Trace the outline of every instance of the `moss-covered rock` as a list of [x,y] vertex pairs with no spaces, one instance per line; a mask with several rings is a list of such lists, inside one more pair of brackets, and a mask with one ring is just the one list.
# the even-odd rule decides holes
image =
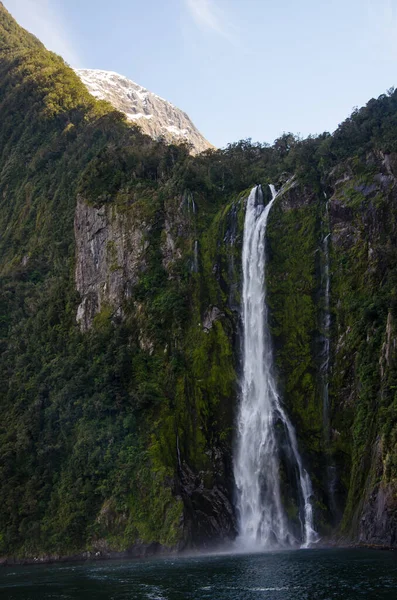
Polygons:
[[[326,133],[303,141],[285,133],[272,147],[243,140],[224,149],[192,157],[185,148],[155,142],[132,127],[111,106],[90,96],[72,69],[16,24],[0,3],[0,380],[0,553],[18,556],[77,553],[89,549],[124,550],[136,545],[197,546],[233,538],[236,532],[232,454],[240,372],[240,324],[241,264],[245,202],[252,184],[262,182],[267,202],[271,180],[284,188],[272,208],[268,225],[268,298],[279,392],[296,429],[303,462],[313,481],[316,525],[324,534],[332,534],[343,516],[339,533],[352,539],[385,544],[396,544],[397,411],[396,310],[397,93],[382,96],[348,118],[332,136]],[[287,514],[296,519],[296,504],[285,464],[281,472]],[[330,305],[325,305],[325,268],[330,270]],[[330,311],[331,323],[325,327],[324,315]],[[324,351],[331,350],[324,371]]]

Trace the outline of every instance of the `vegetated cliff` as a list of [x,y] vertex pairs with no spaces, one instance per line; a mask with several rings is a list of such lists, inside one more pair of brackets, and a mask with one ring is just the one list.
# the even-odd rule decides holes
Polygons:
[[[233,503],[232,446],[239,373],[239,317],[242,243],[245,200],[252,184],[273,182],[283,190],[273,207],[268,228],[268,290],[280,390],[296,428],[304,460],[314,482],[316,523],[322,533],[370,543],[396,545],[396,500],[395,299],[397,95],[390,92],[351,116],[335,133],[299,141],[289,133],[270,146],[242,142],[192,158],[187,147],[157,143],[134,128],[106,102],[94,101],[73,71],[15,23],[0,3],[0,277],[0,407],[0,555],[32,556],[145,548],[201,546],[233,539],[237,529]],[[326,266],[330,273],[330,303],[326,302]],[[330,312],[330,328],[324,325]]]
[[[396,205],[397,199],[396,154],[372,150],[342,162],[328,172],[320,187],[293,182],[274,208],[269,235],[270,268],[268,295],[272,311],[272,322],[280,380],[284,398],[293,417],[317,493],[317,523],[332,532],[339,523],[338,536],[358,542],[391,546],[396,545],[396,432],[394,379],[396,342],[394,328],[396,277]],[[330,236],[330,314],[331,320],[328,386],[325,394],[323,371],[325,343],[324,320],[325,287],[324,274],[324,240]]]

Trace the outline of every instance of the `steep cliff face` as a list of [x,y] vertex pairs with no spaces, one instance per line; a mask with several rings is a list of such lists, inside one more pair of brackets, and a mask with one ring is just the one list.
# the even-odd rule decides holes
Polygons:
[[[153,394],[165,395],[154,414],[153,433],[149,449],[153,466],[168,473],[170,489],[183,500],[184,511],[178,535],[179,545],[200,547],[233,539],[236,533],[236,518],[233,505],[232,454],[232,430],[236,391],[236,354],[235,339],[239,317],[231,311],[230,295],[235,275],[230,279],[230,256],[234,253],[238,262],[239,251],[236,246],[237,211],[243,213],[244,202],[233,203],[210,218],[212,224],[209,231],[204,230],[210,214],[199,198],[188,191],[178,196],[163,194],[157,197],[144,198],[127,206],[117,203],[96,207],[79,198],[77,203],[74,224],[76,243],[75,283],[81,299],[75,318],[83,333],[94,329],[106,318],[112,323],[131,322],[142,360],[152,362],[160,371],[158,389],[148,380],[141,386],[140,405],[153,402]],[[149,374],[144,368],[143,378]],[[221,291],[229,287],[230,293]],[[148,395],[146,402],[141,395]]]
[[[126,204],[118,202],[97,207],[80,198],[77,203],[74,224],[76,243],[75,283],[81,300],[76,313],[77,322],[84,333],[94,329],[106,318],[114,324],[131,321],[142,361],[157,364],[159,387],[153,383],[145,366],[141,376],[148,379],[140,388],[140,405],[152,404],[154,394],[164,396],[154,413],[153,433],[148,447],[153,467],[168,474],[168,481],[163,484],[183,501],[184,511],[175,538],[181,547],[190,546],[201,547],[233,539],[236,533],[231,462],[232,430],[236,388],[234,336],[237,326],[237,316],[231,313],[228,295],[223,294],[219,285],[229,286],[230,266],[228,258],[231,253],[239,253],[229,235],[230,218],[236,230],[235,203],[211,216],[214,209],[198,196],[186,191],[179,195],[149,194]],[[207,286],[215,271],[217,275],[209,291]],[[210,219],[210,233],[204,229]]]
[[[307,463],[311,465],[312,476],[317,499],[317,522],[327,529],[327,524],[336,524],[341,520],[340,535],[367,543],[393,545],[396,539],[395,518],[397,505],[394,463],[396,447],[394,408],[395,346],[394,321],[396,252],[396,179],[391,165],[395,164],[395,155],[370,151],[359,160],[344,162],[332,169],[320,188],[292,182],[276,203],[271,219],[268,244],[270,256],[268,291],[280,383],[285,400],[293,416]],[[324,241],[327,237],[330,245],[330,320],[329,345],[324,346]],[[329,349],[329,385],[323,386],[324,347]]]
[[267,202],[269,182],[283,189],[272,208],[268,225],[268,297],[280,393],[296,430],[303,461],[313,481],[316,525],[321,534],[368,543],[396,545],[397,420],[396,415],[396,311],[397,93],[374,100],[341,125],[337,132],[301,141],[287,134],[271,147],[242,141],[224,150],[192,157],[184,147],[158,143],[134,128],[106,102],[95,100],[70,68],[19,27],[0,4],[0,227],[0,374],[0,407],[5,417],[0,424],[0,554],[23,556],[164,547],[201,547],[232,540],[236,533],[232,460],[240,375],[241,252],[246,198],[252,185],[261,181]]
[[[392,420],[386,418],[388,434],[378,402],[390,395],[390,371],[393,367],[396,343],[393,332],[393,265],[395,181],[390,165],[394,156],[370,153],[357,167],[347,163],[331,171],[322,189],[301,183],[294,177],[279,183],[282,189],[271,214],[268,236],[269,267],[268,294],[281,392],[295,424],[306,464],[310,470],[315,491],[317,525],[323,533],[328,533],[342,520],[341,535],[368,543],[393,545],[395,538],[395,485],[393,464],[395,448]],[[216,215],[208,232],[204,232],[200,203],[188,192],[177,200],[167,201],[163,223],[159,257],[170,281],[178,277],[178,264],[185,263],[194,282],[190,292],[194,304],[196,289],[205,300],[192,320],[198,320],[199,338],[186,331],[181,349],[194,340],[197,357],[200,344],[222,324],[233,344],[236,369],[238,361],[239,297],[244,196],[230,203]],[[190,543],[203,544],[206,540],[232,537],[236,527],[232,504],[233,481],[218,461],[230,468],[232,436],[224,450],[218,449],[213,437],[201,441],[215,459],[204,468],[198,461],[195,471],[191,440],[187,442],[185,427],[190,429],[184,414],[182,430],[177,436],[178,475],[176,481],[185,504],[187,535]],[[324,362],[324,240],[330,238],[331,324],[329,349],[330,372],[325,399],[322,370]],[[115,240],[114,255],[123,255],[123,226],[113,205],[113,219],[100,223],[101,236]],[[128,271],[120,269],[117,293],[105,297],[112,314],[116,313],[129,281]],[[111,288],[106,279],[109,275],[108,258],[99,255],[97,294]],[[79,229],[76,225],[77,264],[84,265],[84,256],[91,253],[90,235],[81,246]],[[207,351],[218,360],[222,353],[222,348],[205,344]],[[376,319],[362,329],[362,320],[367,318],[368,306]],[[367,389],[363,374],[368,368],[374,380]],[[378,316],[374,308],[379,297],[385,308]],[[142,273],[147,268],[143,256],[137,262]],[[213,477],[219,481],[206,489],[205,480]],[[233,425],[233,408],[223,419]],[[201,377],[196,364],[192,364],[192,377]],[[75,220],[80,223],[81,210],[78,206]],[[153,344],[142,348],[153,353]],[[384,410],[393,410],[387,399]],[[130,226],[129,235],[134,235],[134,227]],[[189,377],[187,358],[185,376]],[[363,353],[363,344],[371,350]]]
[[347,504],[342,524],[345,531],[351,531],[363,541],[391,545],[395,543],[396,535],[395,511],[397,507],[395,492],[395,471],[396,433],[393,415],[395,402],[394,395],[395,361],[393,356],[395,344],[394,322],[396,281],[396,221],[397,183],[392,165],[396,164],[396,155],[370,151],[361,161],[346,165],[342,179],[339,173],[332,173],[331,177],[335,182],[330,207],[333,247],[334,360],[332,383],[335,413],[352,419],[352,440],[348,439],[350,430],[344,422],[342,434],[340,417],[335,418],[335,437],[342,438],[345,447],[351,444],[351,477],[349,482]]
[[120,214],[115,208],[104,205],[98,208],[88,204],[80,196],[77,201],[74,223],[76,250],[76,265],[75,269],[76,287],[81,299],[77,312],[77,321],[85,332],[92,326],[95,315],[106,309],[111,310],[113,317],[123,317],[123,305],[127,299],[131,297],[134,287],[138,282],[140,273],[145,270],[145,260],[144,255],[149,243],[145,240],[145,233],[150,226],[144,220],[140,221],[136,215],[125,212]]
[[75,71],[94,98],[108,101],[118,110],[126,114],[128,120],[139,125],[143,132],[156,139],[160,137],[170,143],[178,143],[185,142],[192,145],[193,153],[199,153],[213,147],[202,135],[193,124],[188,115],[170,103],[130,80],[116,73],[107,71],[84,69],[79,69]]

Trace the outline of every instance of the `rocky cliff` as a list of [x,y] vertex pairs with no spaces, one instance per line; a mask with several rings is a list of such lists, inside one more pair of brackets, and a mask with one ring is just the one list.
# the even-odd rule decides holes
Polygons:
[[96,98],[108,101],[118,110],[124,113],[129,121],[138,124],[142,131],[156,139],[161,138],[170,143],[179,143],[184,142],[191,145],[193,153],[198,153],[214,147],[201,135],[188,116],[188,115],[167,101],[123,76],[113,72],[88,69],[80,69],[75,71],[90,93]]
[[116,212],[114,208],[104,205],[98,208],[86,203],[79,197],[77,203],[74,223],[75,227],[76,255],[76,288],[81,298],[81,302],[77,310],[77,320],[84,332],[92,326],[95,315],[108,307],[114,316],[122,317],[124,302],[133,295],[133,288],[138,282],[140,273],[145,270],[145,251],[149,248],[144,236],[147,225],[144,220],[140,221],[134,214]]
[[46,51],[37,39],[21,29],[0,4],[0,307],[0,404],[3,416],[0,426],[0,554],[22,557],[95,551],[104,554],[131,549],[201,547],[232,540],[236,534],[232,460],[240,375],[240,328],[241,257],[245,204],[250,188],[261,182],[266,201],[270,200],[269,182],[282,190],[272,209],[267,230],[268,296],[279,389],[296,430],[303,459],[313,483],[316,527],[323,537],[387,545],[396,545],[397,420],[396,415],[396,256],[397,93],[382,96],[348,118],[334,134],[300,140],[285,134],[271,146],[242,141],[220,151],[192,156],[186,148],[152,139],[128,123],[109,103],[94,99],[78,77],[59,57]]
[[[363,154],[360,159],[346,161],[331,170],[320,186],[301,185],[295,180],[280,198],[271,216],[269,247],[271,258],[269,281],[269,296],[280,381],[285,399],[294,418],[301,444],[312,467],[312,475],[317,495],[317,523],[339,524],[338,535],[370,544],[394,545],[396,538],[396,478],[394,466],[396,447],[394,412],[394,355],[396,343],[394,330],[395,254],[396,232],[395,211],[397,191],[394,167],[397,155],[376,151]],[[324,263],[329,260],[330,328],[324,332],[325,291]],[[324,361],[329,361],[329,374],[324,388]],[[325,255],[324,242],[328,237],[330,252]],[[330,337],[326,345],[324,335]]]

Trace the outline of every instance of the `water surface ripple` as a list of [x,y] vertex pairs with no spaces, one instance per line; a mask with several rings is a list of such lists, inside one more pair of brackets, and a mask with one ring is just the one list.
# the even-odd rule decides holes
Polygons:
[[97,563],[46,565],[0,568],[0,600],[216,600],[395,600],[397,596],[397,555],[393,553],[360,549],[332,550],[311,550],[287,551],[247,555],[221,555],[134,561],[108,561]]

